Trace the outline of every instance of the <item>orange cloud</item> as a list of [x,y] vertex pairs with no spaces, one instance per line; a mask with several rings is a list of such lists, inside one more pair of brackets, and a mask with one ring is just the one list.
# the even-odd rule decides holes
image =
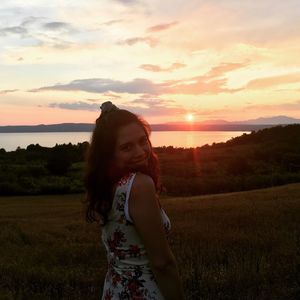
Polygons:
[[226,73],[234,70],[243,68],[248,64],[244,63],[223,63],[213,68],[210,71],[203,75],[188,79],[179,81],[169,81],[163,84],[164,88],[164,92],[168,93],[177,94],[187,94],[191,95],[206,94],[233,93],[238,92],[244,88],[230,89],[226,88],[227,78],[224,77]]
[[174,84],[173,86],[169,83],[164,89],[164,93],[193,95],[206,94],[231,93],[234,93],[242,90],[241,88],[237,89],[230,89],[226,88],[227,79],[223,78],[219,79],[208,80],[202,76],[201,77],[195,78],[178,84]]
[[246,67],[249,64],[245,63],[221,63],[220,65],[212,68],[206,75],[206,76],[211,77],[217,77],[222,76],[226,73],[234,70]]
[[281,113],[284,111],[295,112],[300,111],[300,100],[299,100],[295,102],[282,103],[278,104],[266,104],[252,105],[246,106],[246,109],[249,110],[263,111],[272,112],[277,112]]
[[283,75],[275,76],[260,78],[253,80],[252,80],[247,84],[246,88],[253,89],[262,89],[270,87],[275,86],[292,83],[300,82],[300,73],[290,73],[292,74],[287,74]]
[[181,68],[185,67],[187,65],[180,63],[173,63],[170,67],[164,68],[161,67],[157,65],[148,64],[144,64],[140,65],[140,68],[146,70],[146,71],[159,72],[166,72],[175,70]]
[[119,95],[108,92],[107,92],[102,95],[106,97],[117,98],[121,98]]

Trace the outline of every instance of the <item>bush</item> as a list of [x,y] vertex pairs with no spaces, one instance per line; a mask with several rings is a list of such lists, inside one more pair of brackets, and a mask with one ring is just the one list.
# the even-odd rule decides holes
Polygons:
[[65,177],[60,177],[52,176],[52,177],[42,181],[40,184],[40,192],[44,194],[60,194],[69,193],[70,191],[70,181]]
[[65,175],[68,171],[72,164],[70,157],[66,151],[61,147],[55,147],[50,153],[47,162],[46,166],[50,173],[54,175]]

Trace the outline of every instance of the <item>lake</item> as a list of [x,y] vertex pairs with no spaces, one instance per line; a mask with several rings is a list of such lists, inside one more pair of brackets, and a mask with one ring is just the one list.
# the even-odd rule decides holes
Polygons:
[[[206,144],[209,144],[228,141],[233,137],[241,136],[244,133],[249,133],[251,132],[237,131],[153,131],[151,134],[151,142],[154,147],[167,146],[190,148],[188,147],[200,147]],[[7,151],[14,151],[17,147],[24,148],[31,144],[38,144],[44,147],[52,147],[58,144],[66,144],[70,143],[75,144],[90,140],[91,134],[90,132],[31,132],[29,133],[0,133],[0,148],[3,148]]]

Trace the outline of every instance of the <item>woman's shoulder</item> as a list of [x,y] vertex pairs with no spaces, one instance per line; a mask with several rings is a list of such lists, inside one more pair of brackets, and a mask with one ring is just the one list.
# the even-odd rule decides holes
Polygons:
[[137,194],[145,192],[149,192],[154,191],[155,193],[155,185],[153,179],[148,175],[144,173],[140,172],[137,172],[136,171],[135,176],[132,186],[132,192],[133,194]]
[[[140,172],[137,172],[131,188],[130,199],[129,212],[135,224],[138,218],[141,221],[137,223],[142,223],[147,220],[148,216],[157,214],[158,210],[160,206],[156,193],[155,186],[154,182],[151,176]],[[146,219],[145,213],[148,215]]]
[[153,179],[148,175],[139,171],[135,172],[130,172],[120,178],[117,183],[117,186],[122,187],[126,187],[124,188],[129,189],[131,194],[134,193],[138,193],[143,192],[146,190],[150,191],[148,190],[154,189],[155,191],[155,185]]

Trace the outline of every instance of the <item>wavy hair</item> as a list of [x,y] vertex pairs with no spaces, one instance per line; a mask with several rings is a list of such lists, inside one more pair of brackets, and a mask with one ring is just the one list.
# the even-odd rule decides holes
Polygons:
[[123,109],[119,109],[106,113],[102,113],[97,120],[92,134],[91,141],[87,148],[85,155],[84,185],[86,192],[84,201],[85,207],[85,219],[89,223],[100,220],[103,227],[108,221],[108,214],[112,206],[113,196],[113,184],[126,174],[118,174],[114,177],[110,176],[110,165],[114,158],[114,153],[116,145],[116,140],[119,129],[122,127],[132,123],[136,123],[142,127],[148,139],[151,150],[147,168],[143,169],[143,173],[148,174],[153,180],[158,194],[162,191],[162,186],[159,177],[160,173],[158,160],[157,156],[154,152],[149,137],[151,132],[150,125],[142,118],[135,114]]

